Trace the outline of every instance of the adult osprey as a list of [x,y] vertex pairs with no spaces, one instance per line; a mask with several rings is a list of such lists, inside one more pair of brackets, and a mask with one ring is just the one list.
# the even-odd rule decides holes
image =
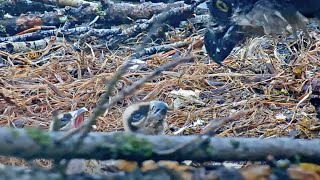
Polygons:
[[306,27],[309,19],[313,18],[318,21],[320,17],[320,0],[237,0],[211,0],[208,4],[209,10],[214,20],[214,23],[209,24],[206,31],[204,39],[205,46],[208,54],[213,60],[219,64],[221,64],[225,58],[229,55],[233,48],[247,37],[267,34],[268,35],[272,35],[281,34],[289,31],[288,27],[292,26],[290,31],[295,32],[298,28],[306,32]]

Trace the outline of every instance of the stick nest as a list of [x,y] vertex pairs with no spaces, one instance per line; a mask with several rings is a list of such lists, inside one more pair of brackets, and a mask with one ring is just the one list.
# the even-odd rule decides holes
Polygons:
[[[264,37],[250,39],[230,55],[223,63],[238,70],[232,73],[227,67],[220,67],[208,57],[204,51],[201,31],[193,27],[191,31],[184,29],[175,29],[168,33],[166,44],[182,41],[189,42],[187,46],[145,57],[146,62],[140,70],[130,70],[119,82],[113,93],[117,93],[160,65],[170,61],[171,57],[177,55],[184,56],[190,51],[192,55],[198,56],[196,62],[180,65],[170,71],[166,71],[155,79],[151,80],[131,95],[107,111],[104,116],[99,117],[96,131],[102,131],[106,132],[123,130],[121,118],[122,113],[127,106],[135,102],[159,99],[168,103],[171,108],[167,118],[169,126],[167,133],[172,134],[180,129],[180,134],[198,134],[209,122],[229,116],[241,110],[250,110],[251,112],[221,126],[216,135],[225,137],[229,136],[259,137],[264,138],[286,136],[305,138],[317,138],[319,133],[319,122],[316,111],[309,101],[313,94],[308,89],[311,83],[319,77],[319,60],[315,57],[320,50],[319,43],[307,40],[302,35],[297,39],[284,38],[280,39],[272,39]],[[87,117],[95,107],[99,98],[104,91],[105,83],[109,80],[120,65],[133,53],[132,49],[136,44],[127,44],[113,51],[94,47],[96,42],[89,42],[87,46],[80,51],[75,50],[65,42],[55,42],[47,55],[48,61],[39,66],[28,63],[39,57],[43,51],[6,55],[12,61],[22,61],[25,65],[8,66],[0,69],[0,113],[0,122],[2,126],[7,126],[11,122],[29,127],[39,127],[47,130],[54,110],[65,112],[85,107],[89,110]],[[194,97],[184,93],[176,94],[172,91],[189,90],[188,92],[196,92]],[[20,163],[12,160],[1,163],[16,165]],[[319,32],[312,32],[315,37]],[[148,48],[155,45],[148,43]],[[138,36],[135,43],[139,43]]]

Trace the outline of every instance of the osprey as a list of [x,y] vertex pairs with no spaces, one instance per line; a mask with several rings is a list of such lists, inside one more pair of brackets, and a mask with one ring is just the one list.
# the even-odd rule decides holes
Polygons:
[[[142,102],[134,104],[127,107],[122,116],[123,125],[126,132],[137,133],[148,135],[157,135],[164,134],[164,131],[167,124],[165,120],[168,108],[167,104],[161,101],[151,101],[149,102]],[[114,172],[123,171],[130,172],[132,171],[131,167],[136,167],[132,164],[138,165],[136,164],[138,163],[124,160],[109,160],[105,161],[102,161],[101,168],[103,170],[106,172]]]
[[130,105],[124,112],[123,115],[123,122],[125,130],[125,131],[130,132],[152,135],[163,134],[166,126],[166,122],[165,120],[168,108],[167,104],[161,101],[152,101],[148,102],[142,102],[135,104]]
[[[88,111],[85,107],[82,107],[82,108],[72,111],[64,113],[59,114],[57,117],[59,119],[59,123],[58,121],[60,127],[55,127],[55,122],[53,121],[51,122],[49,127],[49,131],[54,131],[58,130],[63,131],[68,131],[79,127],[83,124],[84,120],[84,113]],[[55,129],[56,128],[58,129]]]
[[[307,24],[310,18],[314,18],[318,23],[320,16],[320,1],[316,0],[245,0],[247,1],[239,0],[211,0],[208,4],[209,10],[214,22],[209,24],[206,30],[204,38],[204,43],[208,54],[213,60],[219,64],[221,64],[225,58],[229,55],[233,48],[247,37],[266,35],[276,35],[288,32],[294,32],[298,29],[300,29],[307,33]],[[291,26],[291,31],[287,28]]]
[[[79,127],[85,122],[84,113],[88,111],[87,108],[83,107],[82,108],[72,111],[64,113],[62,113],[58,115],[57,116],[59,122],[52,121],[50,124],[49,131],[58,131],[56,130],[63,131],[69,131]],[[80,159],[72,159],[68,164],[66,171],[67,174],[77,174],[85,172],[87,167],[86,162],[87,164],[86,160]],[[58,125],[59,127],[56,126]]]

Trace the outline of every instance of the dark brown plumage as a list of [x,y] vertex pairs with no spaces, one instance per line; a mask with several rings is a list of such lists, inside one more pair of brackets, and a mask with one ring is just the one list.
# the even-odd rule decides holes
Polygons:
[[243,41],[246,37],[259,36],[264,34],[271,35],[277,35],[289,32],[294,32],[298,29],[304,31],[308,36],[307,29],[308,20],[312,18],[319,22],[320,16],[320,1],[316,0],[245,0],[247,1],[239,0],[210,0],[208,4],[209,10],[213,18],[213,22],[209,24],[205,34],[205,46],[209,56],[220,65],[226,57],[227,57],[235,46]]

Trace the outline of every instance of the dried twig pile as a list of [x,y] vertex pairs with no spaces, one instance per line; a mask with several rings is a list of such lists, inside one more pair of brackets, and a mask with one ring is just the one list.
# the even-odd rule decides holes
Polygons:
[[[0,38],[0,114],[0,124],[5,127],[12,122],[17,126],[47,128],[52,118],[52,111],[59,110],[65,112],[85,106],[89,111],[86,116],[90,117],[110,82],[114,79],[115,72],[128,63],[135,64],[122,76],[117,78],[118,82],[108,95],[109,101],[120,92],[149,74],[161,65],[171,62],[179,57],[194,57],[194,61],[181,64],[171,69],[162,69],[162,73],[155,78],[143,84],[141,88],[128,93],[126,97],[107,109],[96,121],[97,131],[103,132],[122,131],[121,115],[125,107],[133,102],[159,99],[168,103],[171,107],[168,118],[169,129],[166,134],[197,134],[204,132],[223,137],[255,137],[264,138],[288,136],[297,138],[312,139],[319,137],[319,124],[316,109],[309,100],[319,94],[319,60],[318,55],[320,48],[318,41],[319,31],[313,29],[311,33],[314,41],[309,40],[302,35],[297,39],[286,37],[277,39],[259,38],[250,39],[233,53],[225,63],[237,71],[233,73],[225,67],[221,67],[209,59],[203,49],[203,33],[208,17],[204,10],[179,2],[172,4],[161,3],[156,5],[148,3],[134,4],[125,3],[121,4],[108,1],[96,2],[84,2],[59,9],[53,9],[51,5],[31,1],[32,7],[41,6],[41,10],[34,14],[22,15],[18,8],[20,0],[15,4],[0,2],[0,10],[9,9],[4,7],[16,7],[15,12],[3,11],[15,16],[1,20],[6,30]],[[22,165],[23,163],[14,159],[3,158],[1,164]],[[317,98],[310,101],[317,104]],[[118,23],[127,23],[120,27]],[[140,10],[132,12],[132,8]],[[44,13],[45,9],[51,13]],[[68,17],[65,21],[61,20]]]

